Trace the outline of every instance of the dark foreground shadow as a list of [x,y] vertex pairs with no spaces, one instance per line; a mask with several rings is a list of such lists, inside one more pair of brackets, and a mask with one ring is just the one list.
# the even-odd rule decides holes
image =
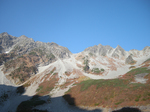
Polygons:
[[125,107],[119,110],[111,111],[114,112],[143,112],[137,108]]
[[[70,94],[67,94],[62,97],[67,101],[69,105],[74,106],[74,110],[75,110],[79,110],[87,112],[102,112],[102,110],[101,109],[97,109],[91,110],[82,109],[76,106],[75,99],[73,97],[72,98]],[[78,108],[79,109],[77,109],[77,108]]]
[[69,105],[76,106],[75,101],[76,100],[72,97],[70,96],[72,95],[67,94],[62,97],[67,101]]

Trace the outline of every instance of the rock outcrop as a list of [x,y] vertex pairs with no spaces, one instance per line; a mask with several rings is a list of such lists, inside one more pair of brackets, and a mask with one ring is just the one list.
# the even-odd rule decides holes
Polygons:
[[98,45],[96,45],[92,47],[89,47],[84,50],[84,52],[88,52],[94,54],[100,55],[101,56],[105,56],[110,53],[113,49],[113,48],[107,45],[108,46],[104,46],[100,44]]
[[127,64],[134,64],[135,62],[130,54],[126,59],[125,62]]
[[29,38],[24,35],[21,36],[17,38],[17,37],[12,36],[5,32],[0,34],[0,52],[3,53],[15,52],[16,54],[20,56],[28,53],[35,49],[39,49],[44,50],[46,53],[50,52],[54,54],[55,56],[55,57],[63,59],[66,58],[70,57],[72,53],[68,50],[68,48],[60,46],[58,44],[51,42],[53,43],[48,43],[38,42],[40,41],[35,42],[32,38]]

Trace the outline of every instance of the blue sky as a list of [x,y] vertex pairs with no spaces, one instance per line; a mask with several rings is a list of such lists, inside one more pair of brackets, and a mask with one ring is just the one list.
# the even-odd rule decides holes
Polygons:
[[150,0],[0,0],[0,33],[7,32],[11,35],[18,37],[22,35],[26,35],[27,37],[32,38],[36,41],[49,42],[54,42],[62,46],[66,47],[73,53],[77,53],[82,51],[86,48],[92,46],[100,44],[105,45],[109,45],[115,48],[118,44],[123,48],[128,51],[132,49],[136,49],[141,50],[146,46],[150,46]]

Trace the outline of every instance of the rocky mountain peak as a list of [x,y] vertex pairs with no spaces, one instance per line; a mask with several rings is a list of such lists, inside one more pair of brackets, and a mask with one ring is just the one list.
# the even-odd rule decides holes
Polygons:
[[118,45],[113,52],[114,47],[113,49],[112,47],[108,45],[104,46],[101,44],[98,45],[94,45],[96,46],[86,48],[84,51],[85,52],[95,53],[101,56],[109,55],[112,54],[112,57],[116,57],[119,58],[119,55],[125,56],[125,51],[122,47]]
[[100,47],[104,46],[101,44],[96,45],[99,47]]
[[35,49],[39,49],[49,54],[50,52],[54,54],[52,55],[56,55],[54,56],[62,59],[65,58],[70,57],[71,53],[72,54],[68,49],[68,48],[60,46],[57,44],[53,42],[49,43],[40,42],[40,41],[35,42],[32,38],[28,38],[27,36],[23,35],[17,38],[18,37],[14,37],[10,35],[6,32],[5,32],[1,34],[0,35],[0,44],[1,48],[0,46],[1,53],[7,51],[11,49],[12,50],[18,54],[18,55],[22,55],[27,53]]
[[144,48],[142,51],[150,50],[150,46],[147,46],[145,47]]
[[47,44],[50,46],[57,46],[59,45],[53,42],[52,42]]
[[16,37],[10,35],[6,32],[2,33],[0,35],[0,41],[1,51],[0,52],[2,53],[6,51],[13,46],[14,42],[15,39],[16,41]]
[[7,36],[10,35],[6,32],[1,33],[0,35],[5,36]]
[[24,35],[21,35],[21,36],[17,38],[22,39],[24,40],[29,38],[28,37]]
[[119,50],[125,50],[119,45],[117,45],[116,49]]
[[115,49],[113,53],[112,52],[112,57],[118,58],[126,55],[125,52],[125,51],[119,44]]

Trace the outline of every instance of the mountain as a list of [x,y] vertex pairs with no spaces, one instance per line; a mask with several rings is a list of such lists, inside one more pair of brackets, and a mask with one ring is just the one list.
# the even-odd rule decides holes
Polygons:
[[[138,105],[143,106],[147,109],[147,104],[149,104],[149,98],[150,89],[146,89],[150,87],[150,47],[146,46],[143,50],[139,51],[134,49],[129,51],[125,51],[119,44],[115,49],[108,45],[104,46],[101,44],[86,48],[85,50],[77,54],[73,54],[65,47],[60,46],[54,42],[48,43],[38,42],[40,41],[35,42],[32,38],[29,38],[24,35],[18,37],[12,36],[5,32],[0,34],[0,84],[2,85],[11,86],[12,89],[6,89],[2,86],[1,87],[3,91],[0,92],[1,99],[3,99],[0,103],[4,105],[3,111],[10,111],[12,107],[10,102],[13,102],[18,99],[18,102],[14,106],[13,111],[19,111],[25,106],[21,106],[26,104],[25,99],[27,102],[36,101],[29,97],[23,97],[20,99],[19,95],[24,95],[31,96],[37,95],[39,96],[50,95],[53,99],[52,104],[46,103],[46,107],[50,111],[47,106],[53,105],[54,102],[57,102],[57,98],[63,98],[70,104],[72,104],[82,108],[87,106],[90,107],[98,106],[102,108],[102,109],[106,107],[113,110],[114,108],[128,106],[134,106]],[[44,101],[50,99],[47,97],[45,98],[41,97]],[[44,107],[37,106],[37,110],[39,108],[45,110]],[[24,91],[21,94],[15,91]],[[57,111],[56,107],[53,111]],[[30,107],[30,112],[33,108]],[[128,94],[132,93],[132,95]],[[75,99],[75,101],[71,99]]]
[[8,52],[12,51],[17,53],[17,55],[21,55],[26,54],[32,51],[32,50],[39,49],[44,50],[46,53],[51,52],[55,55],[59,57],[60,58],[65,58],[70,57],[71,53],[72,54],[67,48],[60,46],[58,44],[51,42],[53,43],[48,43],[38,42],[40,41],[35,42],[32,38],[29,38],[24,35],[21,36],[17,38],[17,37],[12,36],[5,32],[1,34],[0,35],[0,43],[1,49],[2,47],[1,53],[10,53]]

